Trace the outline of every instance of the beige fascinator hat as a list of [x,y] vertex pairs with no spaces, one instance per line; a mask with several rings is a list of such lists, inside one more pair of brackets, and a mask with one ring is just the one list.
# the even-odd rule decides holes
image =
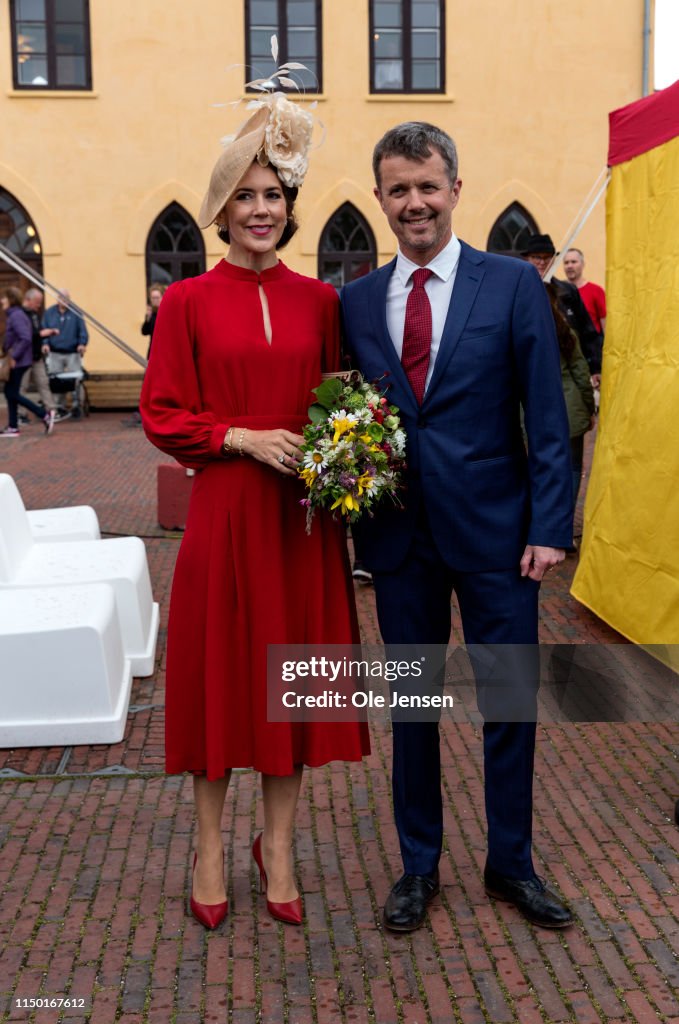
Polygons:
[[[308,169],[308,155],[311,144],[314,117],[281,92],[273,92],[248,104],[254,112],[235,135],[222,140],[224,148],[213,169],[208,189],[201,206],[198,221],[201,228],[207,228],[215,219],[255,159],[262,165],[274,167],[284,184],[291,187],[301,186]],[[296,85],[286,75],[290,69],[304,68],[301,64],[288,63],[280,68],[266,83],[270,87],[270,80],[277,78],[285,85]],[[264,79],[247,84],[264,91]]]

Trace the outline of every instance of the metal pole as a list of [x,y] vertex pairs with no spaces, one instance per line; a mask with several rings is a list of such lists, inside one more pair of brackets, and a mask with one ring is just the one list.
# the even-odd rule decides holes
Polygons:
[[[595,183],[576,218],[575,225],[570,228],[543,277],[545,283],[549,282],[554,275],[563,257],[574,241],[607,188],[611,177],[610,169],[604,169]],[[589,198],[597,188],[592,200],[588,203]],[[606,175],[598,190],[602,175]]]
[[642,96],[648,96],[650,91],[649,82],[650,54],[651,20],[651,0],[644,0],[643,48],[642,65]]

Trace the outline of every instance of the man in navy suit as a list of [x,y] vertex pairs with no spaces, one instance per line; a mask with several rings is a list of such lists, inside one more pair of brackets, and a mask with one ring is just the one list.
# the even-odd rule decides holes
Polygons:
[[[455,146],[449,135],[429,124],[413,121],[390,130],[377,145],[373,157],[377,197],[400,247],[392,263],[346,286],[341,293],[345,331],[352,362],[368,380],[387,379],[389,401],[399,406],[408,439],[405,508],[383,507],[359,525],[366,566],[373,573],[380,630],[386,645],[449,643],[452,590],[457,593],[466,645],[505,645],[512,650],[537,650],[538,590],[544,574],[561,561],[572,538],[569,433],[561,385],[558,346],[551,312],[539,274],[528,263],[475,250],[454,236],[450,219],[461,195]],[[486,718],[483,729],[488,850],[483,882],[489,895],[511,902],[533,923],[555,929],[572,923],[571,910],[536,876],[531,856],[532,793],[536,721],[497,721]],[[393,722],[393,797],[404,871],[385,902],[384,922],[391,931],[410,931],[420,926],[439,887],[438,867],[443,834],[438,722]],[[523,406],[527,447],[520,427]]]

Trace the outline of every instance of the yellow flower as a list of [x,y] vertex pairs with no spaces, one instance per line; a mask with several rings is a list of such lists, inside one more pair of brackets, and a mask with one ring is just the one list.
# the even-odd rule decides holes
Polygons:
[[341,505],[340,513],[344,515],[353,510],[359,511],[359,502],[349,491],[335,501],[331,507],[331,511]]
[[360,497],[364,490],[368,490],[372,488],[374,481],[373,477],[367,472],[361,476],[357,478],[358,492]]
[[341,436],[345,433],[352,430],[352,428],[356,426],[356,418],[347,416],[343,417],[338,416],[333,419],[334,434],[333,439],[333,444],[337,444]]

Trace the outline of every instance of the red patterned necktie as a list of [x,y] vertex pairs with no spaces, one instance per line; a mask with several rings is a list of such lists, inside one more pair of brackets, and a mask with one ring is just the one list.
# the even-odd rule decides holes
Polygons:
[[422,267],[412,274],[413,285],[407,299],[401,362],[418,404],[422,402],[429,363],[432,334],[432,315],[430,302],[424,286],[434,271]]

